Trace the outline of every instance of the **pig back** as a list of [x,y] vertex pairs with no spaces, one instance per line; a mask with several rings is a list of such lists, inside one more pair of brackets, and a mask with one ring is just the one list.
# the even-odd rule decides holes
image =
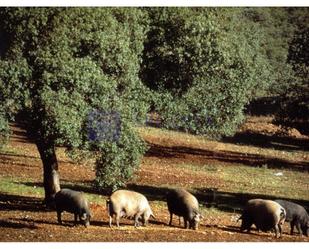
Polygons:
[[284,210],[279,204],[273,201],[267,200],[258,199],[249,200],[246,206],[245,211],[252,219],[257,228],[262,230],[265,231],[271,230],[274,226],[282,222],[282,210]]
[[183,189],[173,189],[172,191],[171,189],[167,195],[167,203],[169,212],[178,215],[178,216],[189,217],[193,215],[193,213],[198,211],[198,202],[196,198],[190,193],[187,191]]
[[147,198],[143,195],[134,191],[124,190],[116,190],[110,197],[110,202],[112,206],[113,212],[118,213],[122,211],[126,212],[126,216],[133,216],[137,213],[139,212],[143,212],[147,210],[150,210],[150,207]]
[[63,189],[56,193],[55,198],[56,209],[60,211],[65,211],[78,214],[87,213],[89,213],[88,203],[84,197],[83,193],[76,191],[68,189]]
[[305,209],[301,206],[295,203],[289,201],[281,200],[275,200],[275,202],[279,203],[286,211],[286,221],[299,220],[304,220],[307,222],[309,222],[308,214],[307,213]]

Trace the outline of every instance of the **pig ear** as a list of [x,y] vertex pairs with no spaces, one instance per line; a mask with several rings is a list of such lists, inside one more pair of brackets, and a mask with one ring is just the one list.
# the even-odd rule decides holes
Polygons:
[[194,217],[200,218],[198,219],[204,218],[199,212],[195,211],[194,213]]
[[82,218],[80,219],[84,221],[85,219],[86,221],[87,216],[86,212],[85,214],[84,212],[80,218]]

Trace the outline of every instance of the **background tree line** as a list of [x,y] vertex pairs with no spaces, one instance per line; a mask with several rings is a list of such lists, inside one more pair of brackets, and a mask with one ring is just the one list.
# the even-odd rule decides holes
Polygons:
[[154,111],[159,113],[164,127],[217,138],[233,135],[244,119],[244,109],[251,100],[264,96],[279,96],[281,108],[276,115],[276,123],[298,128],[301,132],[308,133],[308,63],[309,13],[307,8],[165,8],[0,8],[0,57],[0,138],[4,141],[9,135],[9,122],[15,121],[26,129],[28,135],[36,144],[43,162],[45,197],[47,204],[51,201],[56,188],[58,172],[56,145],[64,145],[72,158],[93,157],[96,162],[96,187],[112,190],[121,186],[134,174],[147,147],[134,129],[136,125],[143,123],[147,112]]

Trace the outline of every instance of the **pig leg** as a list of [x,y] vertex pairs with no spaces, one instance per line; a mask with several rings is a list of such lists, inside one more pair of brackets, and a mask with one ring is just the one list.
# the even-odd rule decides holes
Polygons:
[[134,220],[134,227],[137,228],[139,224],[138,221],[138,215],[135,215],[134,218],[135,222]]
[[275,228],[276,238],[280,238],[282,233],[282,230],[280,224],[276,225]]
[[58,223],[61,224],[62,224],[61,216],[61,212],[59,211],[57,211],[57,215]]
[[136,213],[138,214],[135,214],[134,218],[135,222],[134,221],[134,226],[136,229],[139,225],[139,221],[138,221],[140,217],[140,213]]
[[112,222],[113,218],[112,215],[109,215],[109,225],[110,229],[112,226]]
[[121,216],[119,212],[116,214],[116,224],[118,228],[119,226],[120,216]]
[[302,235],[301,227],[299,222],[296,222],[296,227],[298,231],[298,234],[301,235]]
[[77,214],[74,213],[74,225],[76,226],[78,223],[78,219]]
[[185,229],[189,228],[189,223],[187,219],[185,217],[184,220],[184,227]]
[[293,221],[290,222],[291,231],[290,229],[290,234],[293,235],[294,231],[295,222]]
[[145,226],[145,228],[148,224],[148,218],[147,220],[144,213],[143,215],[143,226]]
[[169,226],[173,225],[172,224],[172,221],[173,213],[170,213],[170,217]]

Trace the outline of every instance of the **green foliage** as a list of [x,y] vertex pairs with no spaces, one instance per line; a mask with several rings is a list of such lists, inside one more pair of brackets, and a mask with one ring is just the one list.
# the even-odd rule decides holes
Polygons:
[[265,37],[258,24],[249,20],[242,9],[226,8],[156,8],[148,10],[151,20],[151,26],[145,46],[143,71],[141,75],[148,87],[162,94],[156,95],[155,107],[162,117],[164,127],[183,130],[195,133],[206,134],[217,137],[224,135],[231,135],[243,119],[243,107],[252,97],[256,96],[258,89],[265,89],[273,80],[272,69],[265,52],[262,48]]
[[303,28],[300,27],[299,31],[295,33],[295,35],[290,47],[289,54],[289,62],[292,66],[296,76],[294,81],[283,95],[284,99],[281,104],[280,109],[276,115],[275,119],[275,123],[280,124],[287,127],[293,127],[298,129],[301,133],[309,134],[308,123],[309,125],[309,52],[308,48],[309,38],[309,27]]
[[267,88],[257,88],[256,97],[268,95],[278,95],[284,93],[294,79],[294,74],[291,66],[287,63],[289,44],[293,38],[295,28],[289,19],[289,8],[268,8],[264,7],[262,8],[247,8],[243,9],[243,14],[248,22],[254,23],[259,31],[262,40],[261,41],[259,51],[265,55],[268,69],[271,73]]
[[[0,147],[4,145],[7,142],[9,134],[9,120],[11,120],[15,117],[12,114],[17,112],[21,107],[27,97],[29,92],[27,90],[23,90],[22,85],[22,80],[29,79],[30,72],[26,65],[26,60],[6,61],[0,61],[0,103],[1,107],[0,112]],[[11,84],[7,84],[8,81]]]
[[[134,8],[3,8],[0,12],[2,27],[9,44],[1,62],[0,88],[6,89],[0,100],[6,107],[4,115],[16,115],[33,137],[45,141],[52,145],[57,144],[65,145],[70,150],[92,150],[101,151],[115,167],[129,168],[124,177],[116,177],[116,172],[121,175],[122,171],[113,171],[113,180],[125,181],[133,172],[130,168],[136,168],[138,163],[137,154],[125,163],[117,157],[126,155],[126,151],[135,146],[140,148],[139,139],[136,133],[128,134],[131,130],[123,129],[121,139],[130,138],[130,144],[116,142],[99,144],[89,140],[87,125],[89,113],[94,110],[120,113],[124,127],[130,127],[137,117],[144,117],[148,107],[146,99],[141,98],[145,89],[138,76],[140,65],[140,57],[147,28],[147,19],[141,10]],[[102,168],[106,167],[105,160],[97,160],[98,179],[102,176]],[[111,181],[103,186],[119,184],[124,182],[115,183]],[[106,172],[105,180],[111,172]],[[143,152],[137,149],[136,153]]]

